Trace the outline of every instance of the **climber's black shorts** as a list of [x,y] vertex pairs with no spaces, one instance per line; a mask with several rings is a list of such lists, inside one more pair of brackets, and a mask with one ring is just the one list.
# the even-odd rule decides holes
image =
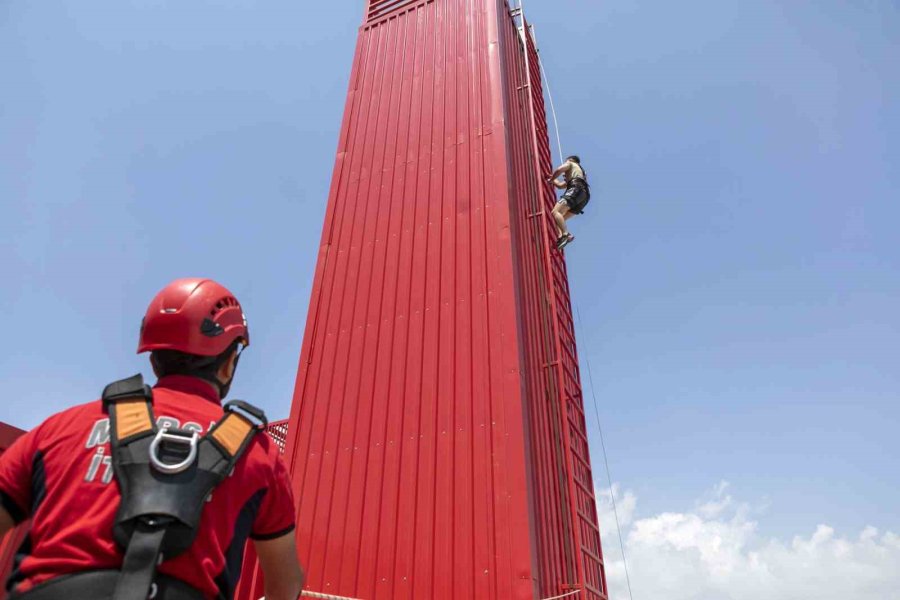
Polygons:
[[590,200],[590,193],[587,187],[579,183],[572,183],[566,190],[559,202],[564,202],[569,207],[570,211],[576,214],[583,214],[584,209]]

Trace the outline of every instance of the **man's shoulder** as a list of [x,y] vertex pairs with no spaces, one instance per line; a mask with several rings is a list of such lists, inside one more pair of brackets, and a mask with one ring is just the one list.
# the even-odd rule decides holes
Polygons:
[[250,458],[250,462],[267,469],[274,467],[280,459],[281,455],[281,451],[279,447],[269,435],[264,431],[259,431],[247,449],[246,455]]
[[81,431],[91,427],[95,422],[106,418],[101,401],[99,399],[72,406],[51,415],[30,431],[24,437],[30,439],[35,448],[40,448],[49,443],[54,444],[58,442],[64,443],[74,435],[78,435]]
[[91,401],[75,405],[54,414],[47,418],[40,427],[51,427],[64,426],[74,422],[97,417],[105,416],[102,402],[99,398]]

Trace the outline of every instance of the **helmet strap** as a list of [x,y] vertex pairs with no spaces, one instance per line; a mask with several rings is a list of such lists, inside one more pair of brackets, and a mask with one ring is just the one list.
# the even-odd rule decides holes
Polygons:
[[[215,357],[208,363],[195,367],[189,374],[205,380],[213,384],[218,389],[220,400],[224,399],[228,394],[234,378],[234,371],[227,382],[223,383],[220,379],[218,374],[221,368],[230,358],[234,352],[239,342],[236,340],[226,351]],[[234,370],[235,372],[241,354],[237,354],[234,359]]]
[[[219,389],[220,399],[224,399],[228,394],[234,378],[238,364],[240,356],[240,354],[237,354],[234,359],[232,374],[228,381],[224,384],[219,381],[216,376],[217,385]],[[230,353],[227,355],[230,356]]]

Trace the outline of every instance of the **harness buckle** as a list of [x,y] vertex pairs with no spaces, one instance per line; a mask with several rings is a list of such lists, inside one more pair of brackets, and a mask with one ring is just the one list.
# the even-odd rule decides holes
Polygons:
[[[186,432],[178,429],[176,433],[170,433],[170,428],[164,427],[158,431],[149,448],[150,463],[157,470],[166,474],[177,474],[189,468],[196,461],[199,435],[196,431]],[[159,455],[159,447],[163,441],[170,443],[189,446],[187,457],[178,463],[168,463],[163,461]]]

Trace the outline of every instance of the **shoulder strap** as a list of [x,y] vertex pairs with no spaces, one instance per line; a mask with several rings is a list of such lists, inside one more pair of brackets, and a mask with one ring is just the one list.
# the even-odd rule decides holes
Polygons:
[[[266,429],[268,423],[265,413],[260,409],[244,401],[236,400],[228,402],[224,407],[225,413],[223,418],[213,426],[202,440],[211,442],[227,461],[227,465],[223,467],[226,475],[231,471],[257,433]],[[256,422],[250,420],[246,415],[253,417]]]
[[152,389],[143,382],[143,376],[139,373],[131,377],[111,383],[104,388],[102,395],[102,401],[110,419],[110,443],[115,455],[115,448],[121,444],[156,432],[156,425],[152,407]]
[[115,600],[143,600],[148,597],[156,571],[156,564],[166,529],[152,522],[138,521],[131,523],[124,545],[120,535],[121,516],[134,492],[134,482],[124,464],[135,464],[130,451],[136,442],[145,441],[140,447],[148,447],[146,442],[158,433],[152,406],[152,389],[144,383],[141,373],[112,383],[103,388],[102,402],[109,416],[110,443],[113,468],[120,490],[120,506],[117,513],[114,537],[126,550],[114,595]]

